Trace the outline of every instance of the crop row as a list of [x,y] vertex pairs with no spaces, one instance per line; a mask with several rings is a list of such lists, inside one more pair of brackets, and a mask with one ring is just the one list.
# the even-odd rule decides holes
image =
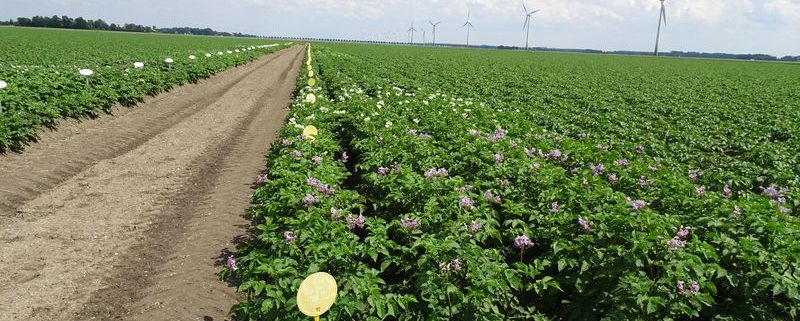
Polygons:
[[[333,274],[339,282],[340,298],[326,317],[331,320],[492,320],[683,319],[753,320],[796,319],[800,305],[800,224],[794,216],[793,191],[776,183],[796,184],[778,177],[788,170],[773,164],[756,164],[760,169],[774,173],[767,184],[756,189],[748,172],[718,167],[724,154],[706,150],[702,156],[668,155],[669,142],[643,137],[651,142],[643,147],[639,127],[621,126],[617,134],[604,131],[619,113],[633,113],[621,107],[606,114],[595,114],[594,128],[553,125],[567,121],[540,108],[510,109],[511,93],[488,89],[507,79],[465,70],[470,68],[507,69],[504,64],[450,66],[467,75],[441,83],[440,75],[452,75],[445,59],[458,59],[463,52],[427,49],[445,58],[394,48],[406,59],[394,59],[388,50],[377,52],[362,46],[328,46],[314,50],[313,71],[320,84],[314,87],[299,86],[289,120],[267,161],[268,167],[254,195],[255,208],[249,213],[257,225],[256,237],[231,258],[222,276],[241,283],[239,288],[248,298],[232,309],[239,319],[304,319],[295,311],[294,293],[305,275],[320,270]],[[459,84],[472,82],[483,79],[471,89],[483,93],[473,97]],[[674,135],[688,139],[698,130],[689,128]],[[302,133],[311,124],[320,131],[312,137]],[[683,143],[680,148],[697,152],[699,144]],[[666,71],[689,77],[676,66]],[[563,103],[583,100],[575,95]],[[607,87],[596,95],[612,93]]]
[[[172,39],[166,35],[148,42],[149,54],[127,55],[123,46],[104,50],[116,60],[39,62],[39,64],[23,64],[33,62],[29,55],[39,55],[23,51],[17,52],[9,51],[0,65],[0,79],[8,85],[0,91],[0,152],[11,150],[21,150],[28,141],[35,140],[41,127],[53,127],[62,117],[94,117],[118,104],[129,106],[138,103],[146,96],[168,91],[175,86],[198,81],[230,67],[240,65],[283,47],[264,43],[242,44],[210,50],[204,45],[205,49],[182,48],[181,52],[160,50],[160,43],[169,43]],[[89,44],[102,33],[88,32],[92,38],[81,32],[72,35],[69,31],[44,31],[36,30],[27,41],[36,41],[37,37],[49,37],[51,33],[64,33],[59,41]],[[38,52],[51,54],[60,50],[57,42],[45,49],[39,48]],[[18,32],[27,34],[30,30],[4,29],[0,32],[14,34]],[[99,47],[88,46],[83,52],[91,53]],[[105,41],[104,46],[114,45],[113,41]],[[13,42],[18,48],[21,43]]]

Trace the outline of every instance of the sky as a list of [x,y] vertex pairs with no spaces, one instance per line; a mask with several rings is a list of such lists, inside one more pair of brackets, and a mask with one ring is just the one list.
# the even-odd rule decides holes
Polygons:
[[[431,42],[432,32],[428,20],[442,21],[436,32],[437,42],[462,43],[466,42],[466,30],[462,27],[469,9],[474,27],[470,35],[470,44],[507,45],[524,46],[525,37],[523,27],[525,17],[521,0],[268,0],[0,0],[0,19],[39,15],[67,15],[72,17],[101,18],[110,23],[133,23],[163,27],[181,26],[208,27],[221,31],[240,32],[269,36],[294,36],[370,40],[408,41],[407,30],[412,22],[421,31],[414,36],[417,43],[422,40],[421,30],[425,30],[427,41]],[[662,26],[661,51],[671,50],[740,53],[763,53],[779,56],[800,54],[800,0],[666,0],[667,26]],[[540,47],[651,51],[654,45],[660,7],[659,0],[527,0],[527,8],[542,10],[533,16],[530,45]]]

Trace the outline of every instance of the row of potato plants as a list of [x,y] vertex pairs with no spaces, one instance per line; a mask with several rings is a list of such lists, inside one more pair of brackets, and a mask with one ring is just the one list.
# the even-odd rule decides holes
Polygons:
[[[228,68],[241,65],[285,47],[284,45],[266,47],[268,43],[252,42],[225,48],[217,47],[212,50],[186,47],[178,51],[162,51],[162,43],[170,41],[170,36],[162,36],[139,44],[145,46],[137,50],[150,49],[146,54],[127,55],[124,47],[113,47],[103,50],[105,59],[92,61],[76,61],[40,62],[36,64],[25,64],[31,61],[30,52],[23,51],[24,46],[20,46],[20,51],[11,52],[0,62],[0,79],[7,83],[8,87],[0,90],[0,153],[10,150],[21,151],[29,141],[35,141],[42,127],[54,127],[61,118],[95,117],[104,112],[108,112],[116,105],[132,106],[143,101],[144,97],[158,94],[187,83],[195,83]],[[90,55],[99,49],[116,45],[110,41],[97,43],[95,34],[89,37],[66,33],[63,37],[72,39],[74,43],[87,45],[80,50]],[[88,79],[77,71],[86,67],[94,72]],[[48,54],[60,50],[56,45],[46,49]],[[134,66],[135,62],[143,63],[141,69]],[[19,31],[6,29],[4,33]],[[172,63],[166,63],[167,58],[172,59]],[[203,39],[199,39],[198,45],[203,43]],[[214,39],[204,40],[213,43]],[[7,40],[13,45],[15,41]]]
[[[385,74],[403,74],[407,63],[364,64],[364,58],[323,47],[313,51],[320,87],[299,87],[289,122],[267,161],[269,168],[254,195],[256,206],[250,213],[257,225],[257,238],[242,247],[222,275],[238,282],[248,298],[231,310],[239,319],[303,319],[294,306],[294,294],[301,280],[312,271],[328,271],[340,281],[340,296],[327,318],[333,320],[506,320],[510,319],[559,320],[691,320],[765,320],[798,318],[799,225],[787,204],[785,190],[774,185],[757,192],[713,181],[702,171],[654,157],[639,149],[604,146],[591,135],[574,137],[542,127],[518,111],[500,111],[477,99],[456,96],[421,78],[388,78]],[[321,129],[315,139],[299,136],[309,123]],[[311,91],[318,97],[313,103],[304,98]]]

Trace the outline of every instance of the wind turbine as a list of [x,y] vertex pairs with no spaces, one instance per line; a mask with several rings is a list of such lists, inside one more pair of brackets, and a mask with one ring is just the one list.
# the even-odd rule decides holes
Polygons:
[[426,30],[423,28],[421,28],[421,29],[423,36],[423,40],[422,44],[425,45],[426,43]]
[[660,0],[661,6],[659,17],[658,27],[655,48],[655,56],[659,56],[659,49],[658,49],[660,37],[660,32],[662,21],[663,19],[663,23],[666,28],[666,16],[664,2],[666,0]]
[[526,34],[526,38],[525,49],[528,50],[529,46],[529,38],[531,23],[531,19],[532,15],[540,11],[539,9],[534,10],[529,12],[524,2],[523,3],[523,8],[526,15],[525,21],[523,27],[523,28],[527,28]]
[[472,10],[468,9],[468,16],[466,21],[462,26],[462,28],[466,27],[467,29],[467,39],[466,46],[469,47],[469,43],[470,29],[474,27],[470,20],[471,11]]
[[429,22],[431,25],[432,26],[433,38],[432,44],[435,45],[436,43],[436,28],[441,22],[441,21],[434,23],[433,22],[429,20]]
[[413,44],[414,42],[414,32],[418,31],[414,28],[414,24],[412,20],[411,25],[411,26],[407,31],[409,32],[410,36],[410,43]]

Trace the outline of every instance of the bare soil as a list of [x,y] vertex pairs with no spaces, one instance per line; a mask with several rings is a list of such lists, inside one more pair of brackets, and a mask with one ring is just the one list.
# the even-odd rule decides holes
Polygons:
[[226,320],[229,308],[238,298],[233,288],[218,280],[217,275],[227,255],[235,246],[236,238],[246,232],[248,221],[240,216],[250,207],[249,199],[254,179],[264,167],[263,161],[276,132],[282,126],[303,55],[303,47],[296,46],[264,57],[252,63],[226,71],[198,84],[184,86],[150,99],[134,108],[119,107],[110,115],[90,120],[62,122],[56,131],[45,133],[39,142],[28,147],[24,153],[0,155],[0,320]]

